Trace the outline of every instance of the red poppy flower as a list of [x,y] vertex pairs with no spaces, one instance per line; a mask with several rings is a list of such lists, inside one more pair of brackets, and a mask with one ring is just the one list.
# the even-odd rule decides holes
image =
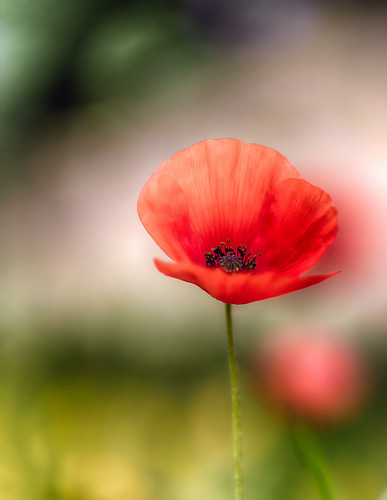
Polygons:
[[301,276],[315,264],[335,238],[337,230],[337,213],[328,194],[304,180],[284,156],[270,148],[254,144],[246,144],[233,138],[200,142],[175,154],[161,165],[143,187],[138,200],[138,214],[145,228],[161,249],[171,258],[172,263],[154,259],[158,270],[171,277],[195,284],[220,301],[233,304],[243,304],[284,294],[319,283],[332,275]]

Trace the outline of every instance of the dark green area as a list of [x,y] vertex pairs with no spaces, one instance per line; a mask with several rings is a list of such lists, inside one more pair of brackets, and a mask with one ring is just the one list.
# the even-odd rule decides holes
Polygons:
[[2,99],[0,119],[2,162],[3,175],[20,174],[26,163],[20,160],[20,153],[26,153],[41,132],[50,127],[58,120],[63,121],[71,117],[71,113],[97,105],[107,108],[112,115],[121,115],[123,106],[128,119],[135,117],[135,110],[142,101],[155,98],[199,63],[207,61],[208,55],[205,41],[200,40],[180,1],[139,1],[75,0],[59,3],[48,0],[41,0],[33,3],[23,0],[19,2],[6,2],[3,9],[2,23],[5,27],[3,34],[4,70],[2,74]]

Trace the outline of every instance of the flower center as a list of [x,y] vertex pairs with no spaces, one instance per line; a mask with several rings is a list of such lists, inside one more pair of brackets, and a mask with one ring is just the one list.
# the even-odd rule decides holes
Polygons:
[[[233,273],[252,270],[256,267],[256,254],[250,260],[251,252],[247,253],[247,246],[239,245],[236,251],[230,246],[230,240],[227,238],[227,246],[223,241],[218,247],[210,249],[212,250],[204,254],[206,261],[206,266],[214,269],[218,268],[228,273]],[[262,254],[258,254],[259,257]]]

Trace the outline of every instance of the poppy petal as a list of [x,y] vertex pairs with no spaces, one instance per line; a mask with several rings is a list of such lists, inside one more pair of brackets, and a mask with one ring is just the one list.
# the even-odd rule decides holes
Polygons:
[[159,169],[153,174],[149,180],[144,186],[140,194],[137,206],[139,218],[147,231],[160,248],[173,260],[183,261],[188,258],[185,248],[190,248],[194,251],[197,243],[194,237],[188,213],[188,208],[185,195],[178,183],[171,177],[162,173]]
[[158,270],[167,276],[175,278],[197,285],[213,297],[225,303],[236,304],[245,304],[278,296],[308,287],[321,282],[337,274],[309,276],[303,278],[286,276],[285,274],[271,271],[267,271],[261,274],[252,275],[248,273],[243,273],[230,275],[221,270],[215,270],[207,268],[187,262],[183,263],[167,262],[155,258],[155,264]]
[[[254,144],[247,144],[234,139],[219,139],[200,142],[175,154],[161,165],[157,171],[145,185],[140,195],[138,210],[140,218],[148,232],[165,253],[174,260],[182,260],[187,257],[195,263],[203,263],[203,254],[229,237],[234,246],[241,244],[249,246],[254,236],[261,209],[268,191],[285,179],[301,177],[297,171],[284,156],[272,149]],[[161,183],[168,183],[167,188]]]
[[259,242],[255,241],[253,251],[261,244],[261,256],[259,262],[263,269],[274,269],[287,275],[298,276],[310,269],[320,258],[330,244],[334,241],[337,231],[337,212],[329,195],[319,188],[314,186],[302,179],[288,179],[275,186],[268,195],[262,208],[262,217],[259,232],[262,236]]

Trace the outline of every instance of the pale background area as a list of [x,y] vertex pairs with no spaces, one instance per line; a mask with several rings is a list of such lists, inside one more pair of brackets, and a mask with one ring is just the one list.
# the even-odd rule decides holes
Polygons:
[[[71,114],[64,125],[59,120],[44,129],[23,158],[29,173],[22,176],[2,194],[2,273],[3,315],[13,322],[31,314],[62,313],[83,303],[89,307],[120,303],[125,308],[151,302],[152,306],[174,316],[184,308],[184,316],[190,309],[218,307],[199,290],[164,278],[154,270],[151,259],[162,255],[141,227],[136,215],[136,200],[142,185],[161,162],[180,149],[207,138],[232,137],[273,147],[289,158],[305,178],[330,192],[339,208],[345,197],[345,209],[353,211],[353,217],[344,213],[355,239],[345,258],[355,262],[351,267],[351,276],[346,272],[347,260],[333,262],[330,270],[343,269],[342,275],[320,286],[325,291],[309,290],[297,293],[298,301],[317,299],[319,309],[326,306],[337,321],[342,315],[357,316],[383,304],[387,296],[387,283],[382,264],[387,244],[384,228],[387,187],[387,156],[385,140],[387,68],[383,63],[387,35],[383,32],[386,18],[375,11],[331,12],[314,6],[303,21],[290,18],[290,25],[278,40],[272,33],[268,40],[253,40],[246,46],[217,47],[217,53],[206,54],[204,62],[169,76],[168,84],[157,85],[157,73],[150,92],[133,105],[130,98],[97,102]],[[264,314],[267,308],[282,311],[290,300],[286,297],[279,308],[276,300],[252,307]]]

